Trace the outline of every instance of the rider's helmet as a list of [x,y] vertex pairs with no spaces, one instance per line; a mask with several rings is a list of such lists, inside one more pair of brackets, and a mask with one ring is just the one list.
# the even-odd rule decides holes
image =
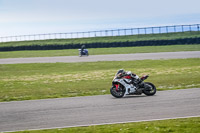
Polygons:
[[126,72],[122,69],[119,69],[117,73],[117,74],[121,73],[122,74]]

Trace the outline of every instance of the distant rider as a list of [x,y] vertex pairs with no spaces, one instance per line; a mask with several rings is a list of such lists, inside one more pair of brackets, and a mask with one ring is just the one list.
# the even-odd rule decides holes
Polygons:
[[85,45],[82,45],[81,48],[81,53],[83,56],[83,52],[85,48]]

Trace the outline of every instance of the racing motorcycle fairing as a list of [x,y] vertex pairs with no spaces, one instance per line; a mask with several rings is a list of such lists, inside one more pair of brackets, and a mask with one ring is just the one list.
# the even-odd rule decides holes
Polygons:
[[132,81],[129,79],[125,79],[121,78],[123,79],[115,79],[113,80],[113,84],[116,88],[116,91],[118,91],[119,85],[120,84],[124,87],[125,91],[125,95],[127,95],[131,93],[134,93],[136,91],[136,87],[134,86],[130,83]]

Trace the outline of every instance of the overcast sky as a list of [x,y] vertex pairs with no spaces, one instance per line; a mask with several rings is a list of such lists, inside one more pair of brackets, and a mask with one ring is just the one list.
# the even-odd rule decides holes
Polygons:
[[0,37],[8,36],[21,35],[31,34],[48,33],[62,33],[82,31],[103,30],[109,29],[128,28],[140,27],[155,26],[167,25],[188,24],[200,24],[200,0],[0,0]]

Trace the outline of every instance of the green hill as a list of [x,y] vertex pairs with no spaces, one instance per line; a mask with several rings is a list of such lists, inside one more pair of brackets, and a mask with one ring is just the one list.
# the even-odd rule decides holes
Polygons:
[[[127,42],[132,42],[130,43],[137,42],[146,41],[141,43],[147,43],[151,41],[155,42],[156,41],[164,41],[175,40],[181,39],[200,38],[200,32],[198,31],[194,31],[190,32],[182,32],[173,33],[153,34],[139,35],[119,36],[99,37],[84,38],[70,39],[58,39],[44,40],[26,41],[8,42],[4,42],[0,43],[0,48],[5,47],[13,47],[11,48],[20,47],[26,47],[22,50],[26,50],[27,47],[31,50],[29,47],[33,46],[37,46],[37,48],[35,50],[43,49],[41,50],[49,49],[42,46],[47,46],[54,45],[55,47],[59,45],[72,45],[70,48],[64,48],[66,47],[60,48],[57,49],[69,49],[75,45],[79,45],[75,47],[74,48],[76,48],[83,44],[86,44],[90,47],[95,47],[95,44],[109,44],[104,47],[108,47],[108,45],[111,45],[111,47],[115,46],[115,43],[123,43],[122,45]],[[93,46],[89,46],[91,43]],[[185,40],[181,40],[184,41],[185,43]],[[164,44],[168,44],[168,41],[167,43]],[[139,43],[137,46],[140,45]],[[169,42],[172,43],[174,42]]]

